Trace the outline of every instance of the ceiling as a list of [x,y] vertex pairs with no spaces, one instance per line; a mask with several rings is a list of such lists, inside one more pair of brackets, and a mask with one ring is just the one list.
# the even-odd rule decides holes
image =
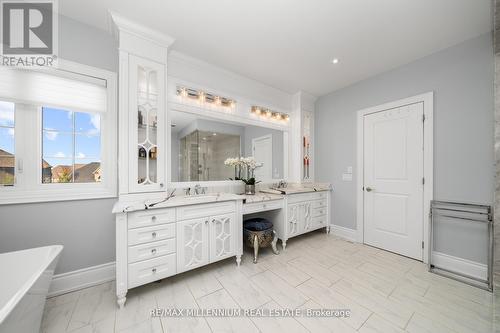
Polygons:
[[[96,27],[107,29],[107,8],[131,19],[167,34],[176,39],[172,48],[178,51],[235,72],[290,93],[302,90],[319,96],[385,71],[392,69],[492,30],[491,0],[249,0],[245,1],[225,0],[65,0],[59,2],[62,14]],[[337,65],[332,64],[333,57],[340,59]]]

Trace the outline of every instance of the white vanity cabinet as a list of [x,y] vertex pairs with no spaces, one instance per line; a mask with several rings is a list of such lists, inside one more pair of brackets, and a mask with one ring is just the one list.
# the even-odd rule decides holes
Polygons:
[[329,232],[330,208],[330,191],[319,191],[315,192],[292,194],[288,194],[285,198],[285,217],[282,222],[275,225],[276,231],[284,249],[286,248],[286,243],[288,239],[317,229],[324,228]]
[[129,289],[234,256],[239,266],[243,249],[242,218],[242,200],[227,200],[229,201],[198,204],[185,204],[168,208],[158,208],[128,212],[116,212],[116,277],[117,301],[120,307],[124,306],[126,295]]
[[211,216],[178,222],[177,236],[178,244],[177,261],[178,273],[192,269],[230,257],[235,255],[235,247],[236,239],[241,232],[238,233],[236,227],[236,217],[235,212],[217,216]]

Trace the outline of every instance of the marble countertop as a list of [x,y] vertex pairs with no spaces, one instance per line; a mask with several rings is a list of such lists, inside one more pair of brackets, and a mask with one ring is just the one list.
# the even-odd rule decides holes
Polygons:
[[175,207],[198,204],[218,202],[238,200],[244,200],[245,203],[252,203],[279,200],[283,199],[285,195],[321,191],[327,191],[331,190],[331,184],[308,183],[310,184],[291,184],[286,188],[277,190],[271,189],[261,189],[254,195],[242,195],[227,193],[210,193],[202,195],[182,196],[175,196],[166,200],[166,196],[163,198],[158,198],[134,200],[119,200],[113,207],[112,213],[117,213],[130,212],[151,209]]
[[283,200],[284,196],[282,194],[266,193],[262,192],[258,192],[254,195],[240,195],[243,199],[246,204],[250,203],[263,202],[277,200]]
[[326,183],[307,183],[303,184],[290,184],[287,188],[273,189],[274,188],[266,189],[261,189],[260,192],[271,194],[277,194],[288,195],[293,194],[313,192],[320,191],[328,191],[332,190],[331,185]]
[[185,196],[175,196],[167,200],[161,198],[142,200],[119,201],[114,204],[112,212],[115,213],[130,212],[142,210],[151,209],[175,207],[198,204],[228,201],[239,200],[243,200],[242,196],[228,193],[208,193],[210,194]]

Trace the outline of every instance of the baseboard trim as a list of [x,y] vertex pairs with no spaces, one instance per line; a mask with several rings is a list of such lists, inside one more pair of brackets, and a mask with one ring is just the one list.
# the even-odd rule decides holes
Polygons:
[[52,297],[100,284],[111,281],[115,279],[115,262],[108,263],[82,269],[65,273],[54,275],[48,295],[48,297]]
[[330,225],[331,233],[337,236],[353,242],[357,242],[357,231],[354,229],[352,229],[336,225]]
[[432,262],[436,267],[444,269],[450,271],[463,274],[477,279],[487,280],[487,265],[469,260],[461,258],[438,252],[433,252],[432,257]]

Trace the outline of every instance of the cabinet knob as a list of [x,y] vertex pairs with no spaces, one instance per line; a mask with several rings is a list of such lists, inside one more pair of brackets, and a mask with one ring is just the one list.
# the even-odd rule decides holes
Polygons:
[[215,223],[215,219],[212,219],[212,223]]
[[205,220],[205,224],[208,224],[209,220]]
[[164,183],[160,183],[159,186],[163,188],[164,187]]
[[156,268],[153,268],[152,271],[153,274],[155,274],[157,270]]
[[152,249],[151,252],[154,256],[155,253],[156,255],[157,249]]
[[156,238],[157,234],[156,232],[153,232],[152,235],[153,238]]
[[154,223],[157,219],[157,217],[156,216],[152,216],[151,218]]
[[266,204],[263,204],[263,208],[266,208]]

